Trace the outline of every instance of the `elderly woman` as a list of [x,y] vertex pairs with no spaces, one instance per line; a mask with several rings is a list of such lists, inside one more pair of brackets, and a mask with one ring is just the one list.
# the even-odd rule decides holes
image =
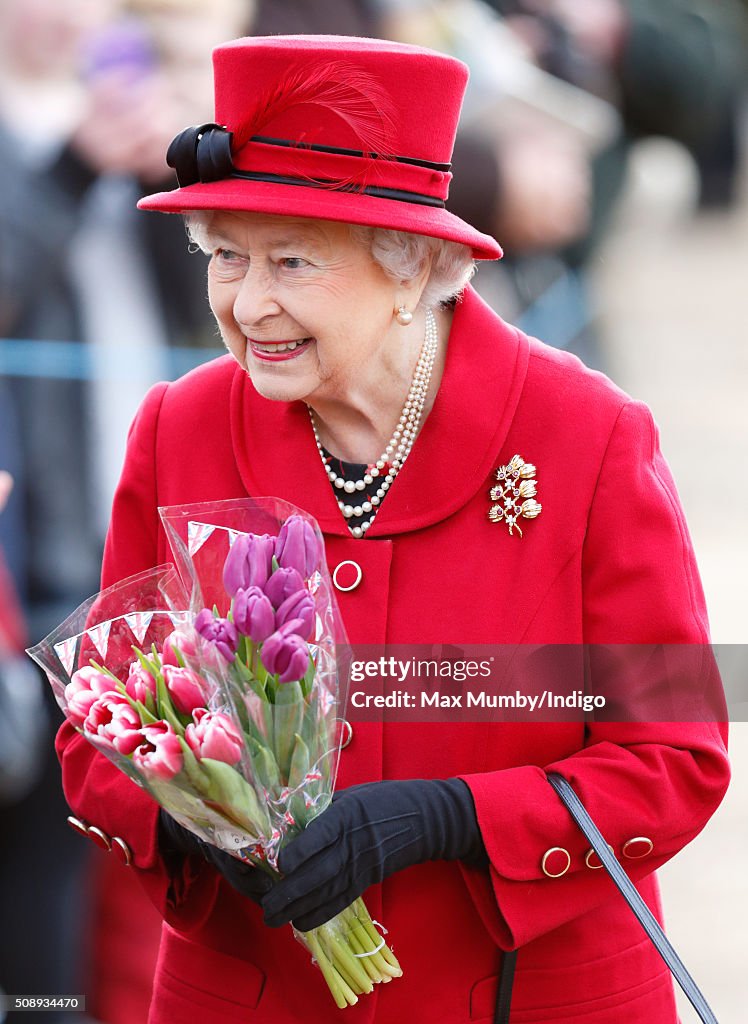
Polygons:
[[[467,285],[475,260],[499,257],[499,245],[445,211],[450,156],[467,72],[461,63],[434,52],[385,42],[337,37],[274,37],[238,40],[215,51],[216,122],[181,133],[168,152],[181,187],[142,200],[144,209],[186,213],[193,239],[211,254],[208,296],[229,354],[148,393],[133,426],[105,554],[104,586],[168,559],[157,507],[262,494],[287,499],[317,517],[348,634],[354,643],[701,644],[708,638],[704,601],[684,520],[649,411],[568,355],[549,349],[501,321]],[[715,724],[564,721],[548,723],[355,723],[341,759],[337,800],[281,853],[279,884],[215,851],[206,862],[188,836],[68,725],[59,737],[66,792],[76,814],[112,838],[112,849],[138,873],[165,920],[150,1018],[151,1022],[329,1022],[337,1011],[286,922],[307,929],[325,921],[363,891],[372,915],[384,921],[405,974],[346,1011],[352,1022],[492,1021],[503,952],[519,949],[511,1020],[589,1024],[676,1024],[671,978],[544,777],[549,768],[569,779],[650,905],[660,913],[655,871],[699,832],[724,795],[728,775],[724,736]],[[490,497],[498,471],[503,498]]]

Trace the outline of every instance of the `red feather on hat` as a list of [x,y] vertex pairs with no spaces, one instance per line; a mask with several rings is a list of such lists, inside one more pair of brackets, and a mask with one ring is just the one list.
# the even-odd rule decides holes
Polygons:
[[[238,151],[254,136],[262,133],[263,128],[291,108],[303,105],[321,106],[344,121],[354,133],[362,153],[383,159],[393,156],[392,143],[395,133],[394,105],[388,92],[374,77],[352,64],[341,62],[330,62],[311,68],[302,66],[290,71],[271,88],[260,94],[254,107],[238,127],[233,129],[233,151]],[[363,175],[356,173],[355,181],[361,183]],[[302,147],[305,141],[301,137],[298,142]],[[347,183],[336,181],[333,186]]]

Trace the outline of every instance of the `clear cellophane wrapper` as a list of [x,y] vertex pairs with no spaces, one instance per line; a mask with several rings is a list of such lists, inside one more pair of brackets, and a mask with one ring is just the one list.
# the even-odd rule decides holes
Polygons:
[[[60,707],[81,734],[181,824],[203,840],[277,877],[278,852],[329,804],[336,780],[346,696],[347,668],[345,635],[325,564],[323,540],[314,519],[279,499],[245,499],[161,509],[161,516],[177,564],[158,567],[118,583],[85,602],[49,636],[28,652],[47,674]],[[262,666],[262,645],[241,637],[235,659],[229,660],[194,627],[197,617],[206,607],[220,620],[231,616],[231,598],[223,583],[224,562],[238,537],[254,534],[275,537],[289,516],[305,520],[319,545],[319,562],[303,583],[314,604],[314,624],[307,642],[309,662],[303,678],[281,683]],[[293,932],[312,954],[339,1008],[355,1003],[359,995],[401,974],[399,964],[369,916],[362,898],[311,933]],[[78,684],[93,667],[95,690],[111,685],[111,695],[87,705],[93,695]],[[200,708],[189,708],[195,701],[191,683],[199,686]],[[144,740],[136,747],[139,726]]]

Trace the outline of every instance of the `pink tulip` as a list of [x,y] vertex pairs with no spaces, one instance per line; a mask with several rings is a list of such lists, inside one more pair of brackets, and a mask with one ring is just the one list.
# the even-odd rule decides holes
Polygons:
[[139,661],[134,661],[130,667],[128,678],[125,683],[126,692],[131,698],[140,702],[146,705],[148,696],[155,697],[156,693],[156,682],[154,677],[148,670],[143,667]]
[[179,740],[172,727],[163,721],[142,727],[143,743],[133,751],[132,758],[134,766],[147,776],[151,776],[163,781],[167,781],[179,773],[183,766],[183,756]]
[[184,657],[193,657],[196,653],[196,649],[192,637],[182,630],[176,629],[163,640],[161,656],[162,665],[170,665],[178,667],[179,663],[174,649],[178,649]]
[[81,727],[93,703],[101,696],[107,692],[116,690],[117,680],[92,667],[84,667],[75,672],[65,688],[66,714],[74,726]]
[[197,758],[208,758],[234,765],[242,758],[243,742],[241,734],[231,719],[220,712],[210,712],[204,709],[197,709],[193,715],[195,724],[187,725],[185,732],[185,740]]
[[140,717],[130,704],[126,697],[119,693],[113,691],[104,694],[93,703],[83,724],[84,731],[97,738],[108,746],[114,748],[120,753],[128,755],[143,741],[142,725]]
[[200,676],[188,669],[166,665],[162,669],[165,684],[176,710],[185,714],[190,714],[194,709],[203,707],[206,702],[206,685]]

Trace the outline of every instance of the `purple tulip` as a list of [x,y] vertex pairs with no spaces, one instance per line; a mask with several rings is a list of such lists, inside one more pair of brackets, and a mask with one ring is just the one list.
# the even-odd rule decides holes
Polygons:
[[82,726],[94,702],[106,692],[116,690],[117,680],[92,667],[85,667],[75,672],[65,688],[66,714],[74,726],[78,727]]
[[234,660],[238,646],[238,635],[236,626],[228,619],[215,617],[209,609],[203,609],[196,618],[194,624],[196,631],[206,640],[216,648],[228,663]]
[[292,620],[273,634],[265,641],[260,649],[260,657],[267,671],[278,676],[280,684],[302,679],[309,666],[309,654],[306,642],[293,628],[301,620]]
[[271,575],[264,587],[264,591],[276,610],[281,606],[283,602],[293,595],[300,592],[307,593],[304,581],[300,573],[295,568],[279,568]]
[[160,780],[167,781],[179,773],[183,766],[183,756],[179,739],[171,726],[162,720],[142,727],[144,742],[133,751],[132,762],[146,776],[150,775]]
[[265,640],[276,628],[274,608],[269,599],[259,587],[251,587],[245,590],[241,589],[236,592],[233,601],[233,617],[236,628],[255,643]]
[[140,662],[136,660],[130,666],[128,678],[125,683],[126,692],[131,698],[140,702],[146,705],[148,696],[155,697],[156,693],[156,682],[154,676],[142,666]]
[[233,597],[239,589],[247,589],[252,586],[264,587],[271,573],[272,567],[272,558],[275,552],[275,538],[268,535],[243,534],[238,536],[232,545],[224,565],[223,576],[224,585],[228,594]]
[[219,712],[210,712],[204,709],[199,709],[194,714],[194,724],[189,724],[185,730],[185,740],[197,758],[208,758],[224,762],[230,765],[236,765],[241,758],[243,747],[242,736],[233,721],[227,716]]
[[294,514],[287,519],[281,529],[275,543],[275,553],[279,565],[284,568],[294,568],[306,579],[320,566],[322,554],[321,548],[315,532],[310,523],[301,516]]
[[204,707],[206,700],[206,685],[200,676],[188,669],[165,665],[162,669],[165,684],[175,708],[183,714],[191,714],[194,709]]
[[313,633],[315,622],[315,603],[311,595],[305,591],[297,591],[290,596],[281,604],[276,613],[276,623],[279,628],[294,621],[300,623],[292,630],[300,635],[307,641]]

